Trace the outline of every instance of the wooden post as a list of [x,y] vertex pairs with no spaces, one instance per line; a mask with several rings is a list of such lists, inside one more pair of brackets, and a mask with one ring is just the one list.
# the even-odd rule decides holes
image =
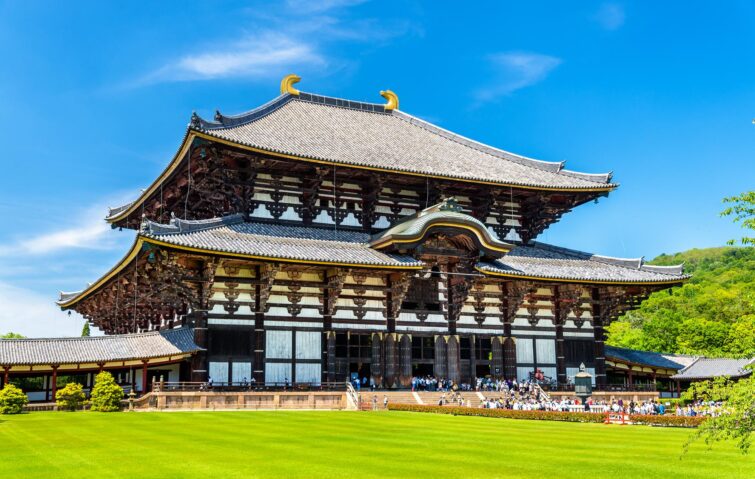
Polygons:
[[10,366],[4,366],[4,372],[3,383],[3,387],[8,384],[9,384],[9,374]]
[[628,386],[630,389],[633,385],[633,372],[630,367],[630,370],[629,368],[627,378],[628,380]]
[[147,370],[148,361],[146,360],[142,360],[143,365],[142,368],[142,394],[146,394],[148,391],[148,368]]
[[565,355],[565,344],[563,328],[566,319],[566,315],[562,306],[559,287],[554,285],[554,295],[553,299],[554,307],[555,333],[556,337],[555,342],[556,361],[557,381],[558,386],[565,385],[567,381]]
[[607,383],[606,371],[605,364],[604,327],[603,309],[600,303],[600,288],[593,288],[592,295],[593,304],[592,305],[592,312],[594,335],[595,374],[596,390],[605,390]]
[[54,401],[56,396],[57,388],[57,372],[58,366],[53,364],[52,369],[52,382],[51,386],[52,396],[52,400]]

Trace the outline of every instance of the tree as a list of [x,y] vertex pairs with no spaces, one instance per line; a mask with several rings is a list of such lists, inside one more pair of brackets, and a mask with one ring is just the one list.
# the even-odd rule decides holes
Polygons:
[[10,332],[0,336],[0,339],[23,339],[26,337],[22,335],[17,333]]
[[86,398],[81,384],[75,383],[69,383],[64,387],[56,392],[56,404],[60,410],[61,409],[71,411],[75,411],[81,408]]
[[[732,216],[734,222],[741,222],[741,226],[746,229],[755,230],[755,190],[753,191],[745,192],[739,195],[724,198],[723,202],[730,205],[721,212],[721,216]],[[740,239],[741,245],[751,245],[755,246],[755,237],[744,236]],[[736,243],[736,240],[731,240],[727,243],[732,244]]]
[[17,387],[11,384],[6,384],[4,388],[0,392],[0,414],[17,414],[22,412],[24,406],[28,403],[28,399],[25,393]]
[[112,375],[108,372],[100,372],[95,379],[95,384],[92,390],[91,397],[91,411],[110,412],[120,411],[121,407],[121,401],[124,395],[123,390],[115,381]]
[[684,446],[685,452],[693,442],[702,439],[710,447],[716,442],[732,439],[737,441],[737,445],[743,454],[748,454],[751,443],[752,435],[755,430],[755,374],[749,377],[733,382],[725,377],[720,377],[713,380],[694,383],[683,395],[684,399],[699,399],[705,401],[720,401],[724,402],[722,413],[718,416],[709,418],[698,427]]
[[85,322],[82,331],[81,336],[84,337],[89,337],[90,335],[90,327],[88,322]]

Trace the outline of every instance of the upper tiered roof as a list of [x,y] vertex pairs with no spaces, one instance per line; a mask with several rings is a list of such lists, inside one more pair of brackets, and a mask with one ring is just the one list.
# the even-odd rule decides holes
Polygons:
[[385,97],[392,99],[386,104],[366,103],[295,91],[290,82],[276,99],[245,113],[232,116],[216,113],[214,120],[210,121],[193,114],[181,148],[163,173],[136,201],[110,210],[107,220],[115,222],[128,216],[170,176],[181,162],[193,141],[198,138],[223,143],[246,150],[292,160],[459,181],[546,191],[587,192],[609,192],[618,186],[611,182],[612,173],[588,174],[564,169],[564,162],[550,162],[533,159],[484,144],[449,131],[399,110],[397,97],[391,93]]

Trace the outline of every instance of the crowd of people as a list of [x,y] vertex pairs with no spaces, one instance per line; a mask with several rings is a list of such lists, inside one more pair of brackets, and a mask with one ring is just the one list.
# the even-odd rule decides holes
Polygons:
[[427,376],[418,376],[412,377],[411,384],[412,391],[438,391],[442,392],[457,391],[471,391],[472,387],[471,384],[463,383],[458,384],[449,379],[441,378],[437,378],[428,374]]

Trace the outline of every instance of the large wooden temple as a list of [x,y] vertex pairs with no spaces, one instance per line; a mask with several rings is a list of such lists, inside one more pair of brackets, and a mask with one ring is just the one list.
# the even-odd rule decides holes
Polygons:
[[283,80],[279,97],[244,114],[229,116],[217,112],[212,121],[193,115],[177,153],[156,180],[134,202],[110,210],[106,220],[115,228],[135,230],[134,244],[117,265],[81,292],[60,294],[60,308],[77,311],[105,333],[135,338],[176,329],[190,332],[193,342],[174,356],[181,365],[173,380],[228,382],[254,377],[257,383],[345,381],[354,372],[388,388],[407,386],[413,375],[430,374],[463,383],[485,375],[522,379],[537,368],[563,386],[569,383],[582,362],[594,376],[597,389],[606,386],[605,325],[656,291],[684,282],[683,268],[645,265],[642,259],[611,258],[540,243],[535,238],[571,209],[607,195],[617,187],[609,174],[584,174],[565,169],[563,163],[534,160],[470,140],[403,112],[394,92],[380,92],[387,102],[378,105],[299,92],[293,85],[300,79],[292,74]]

